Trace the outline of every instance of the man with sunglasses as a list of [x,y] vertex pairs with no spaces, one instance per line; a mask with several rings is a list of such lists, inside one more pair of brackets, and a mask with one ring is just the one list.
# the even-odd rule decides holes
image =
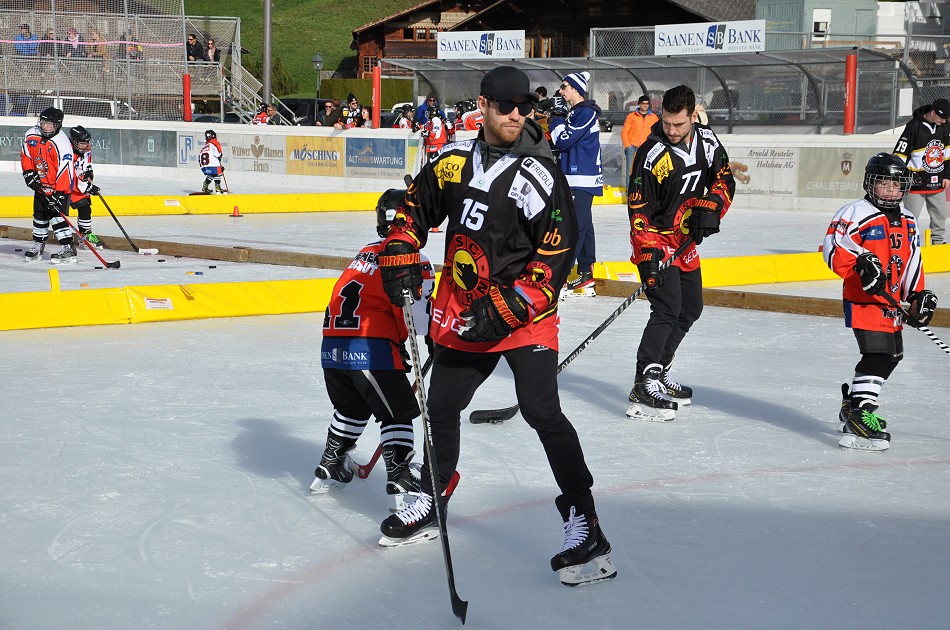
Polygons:
[[570,108],[565,119],[561,109],[556,106],[548,123],[554,148],[558,151],[558,162],[570,185],[578,222],[577,277],[567,284],[563,296],[592,297],[596,295],[592,270],[595,259],[595,236],[592,215],[593,196],[603,196],[599,117],[601,110],[594,100],[587,100],[590,72],[568,74],[563,79],[559,90],[560,96]]
[[950,185],[950,168],[944,168],[950,156],[950,100],[937,98],[931,105],[923,105],[914,111],[912,120],[907,123],[892,153],[905,162],[913,177],[913,185],[909,194],[904,197],[904,205],[918,219],[925,204],[930,218],[931,245],[944,244],[948,207],[944,192]]
[[[591,491],[593,483],[576,431],[560,408],[557,381],[558,345],[558,293],[572,266],[577,233],[570,188],[557,167],[540,126],[529,118],[537,99],[524,72],[508,65],[491,69],[482,79],[477,103],[485,122],[476,139],[453,143],[422,169],[408,190],[379,255],[382,284],[394,303],[402,305],[405,291],[418,300],[422,297],[423,272],[419,254],[431,228],[447,220],[445,265],[431,310],[430,334],[435,344],[428,408],[440,487],[433,492],[427,456],[422,474],[422,492],[416,501],[381,524],[383,546],[402,545],[439,536],[433,508],[434,495],[446,504],[459,480],[460,414],[503,357],[512,370],[521,414],[538,435],[561,493],[555,501],[563,522],[566,543],[550,562],[563,584],[572,585],[612,578],[617,572],[609,560],[610,546],[600,528]],[[598,570],[585,575],[581,569],[591,562]]]
[[190,33],[187,38],[186,51],[188,61],[202,61],[204,57],[204,48],[198,40],[196,35]]

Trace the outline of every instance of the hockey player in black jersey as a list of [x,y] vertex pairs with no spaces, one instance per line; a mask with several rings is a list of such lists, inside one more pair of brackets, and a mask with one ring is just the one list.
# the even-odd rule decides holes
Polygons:
[[[654,124],[647,139],[636,151],[628,185],[628,212],[631,225],[632,261],[636,264],[652,309],[638,349],[635,381],[629,396],[628,417],[659,421],[673,421],[679,405],[690,403],[692,390],[673,379],[670,369],[677,349],[693,323],[699,318],[703,308],[701,268],[696,246],[706,237],[718,232],[720,220],[731,204],[735,186],[726,151],[711,128],[692,122],[695,106],[695,95],[689,86],[681,85],[666,91],[662,101],[663,118]],[[693,241],[664,273],[659,272],[660,264],[689,239]]]
[[[610,546],[601,529],[591,490],[593,483],[576,431],[561,410],[557,390],[558,294],[573,264],[578,232],[569,185],[558,169],[540,127],[528,117],[537,99],[525,73],[513,67],[500,65],[483,76],[478,103],[485,121],[477,139],[448,145],[432,162],[425,165],[408,191],[404,205],[393,224],[380,259],[383,284],[394,303],[403,304],[404,292],[420,297],[419,248],[424,245],[430,228],[447,220],[445,265],[433,304],[430,332],[436,344],[427,406],[440,489],[433,489],[426,456],[422,476],[422,493],[416,503],[382,522],[382,545],[402,544],[438,535],[433,502],[437,495],[445,504],[457,485],[460,444],[460,414],[503,357],[513,372],[522,415],[537,432],[561,492],[555,501],[563,522],[566,542],[550,563],[564,584],[572,586],[615,577],[616,571],[609,560]],[[594,564],[593,573],[583,573],[587,564]]]

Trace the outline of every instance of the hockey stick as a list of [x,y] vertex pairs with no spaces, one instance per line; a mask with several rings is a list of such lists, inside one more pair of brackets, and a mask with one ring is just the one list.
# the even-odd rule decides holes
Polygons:
[[225,189],[225,193],[229,194],[230,192],[229,186],[225,175],[223,169],[221,175],[224,183]]
[[[579,345],[559,364],[556,373],[558,374],[579,355],[628,307],[642,294],[646,291],[646,284],[642,282],[635,292],[627,298]],[[520,403],[507,408],[490,410],[475,410],[470,415],[470,422],[474,424],[490,423],[495,424],[503,422],[513,417],[519,411]],[[670,258],[663,261],[659,266],[660,273],[666,270],[687,248],[694,241],[690,238],[678,247]]]
[[151,248],[149,249],[141,249],[136,246],[109,206],[104,197],[99,192],[97,195],[100,199],[108,211],[135,252],[144,255],[156,255],[159,253],[158,249]]
[[418,386],[415,393],[418,401],[423,422],[425,450],[428,461],[433,494],[433,504],[439,528],[453,613],[457,616],[464,626],[467,610],[468,602],[461,600],[456,589],[449,545],[441,487],[438,481],[438,468],[432,436],[431,421],[427,406],[424,381],[420,366],[420,357],[417,339],[417,334],[412,311],[412,298],[407,289],[404,293],[403,315],[409,335],[409,348],[416,382]]
[[95,246],[90,243],[84,234],[83,234],[71,223],[63,212],[59,210],[57,210],[59,214],[71,229],[79,238],[81,242],[85,242],[89,250],[108,268],[112,268],[116,269],[120,268],[120,261],[108,262],[99,254]]
[[950,356],[950,347],[942,341],[926,326],[922,324],[899,304],[889,293],[885,293],[884,297],[892,306],[900,311],[908,325],[921,331],[942,350]]
[[[355,472],[360,479],[367,479],[382,453],[382,445],[380,442],[377,447],[368,464],[355,464]],[[433,358],[431,354],[427,359],[422,369],[422,375],[424,378],[431,366]],[[418,384],[414,383],[412,387],[413,393],[417,390]]]

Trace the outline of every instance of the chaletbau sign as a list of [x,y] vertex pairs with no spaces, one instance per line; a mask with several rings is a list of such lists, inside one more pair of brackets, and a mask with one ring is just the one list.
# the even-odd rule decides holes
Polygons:
[[525,30],[512,30],[508,31],[462,32],[437,32],[437,59],[519,59],[525,57]]
[[749,20],[715,23],[704,23],[661,25],[655,26],[655,55],[686,55],[764,51],[765,29],[765,20]]

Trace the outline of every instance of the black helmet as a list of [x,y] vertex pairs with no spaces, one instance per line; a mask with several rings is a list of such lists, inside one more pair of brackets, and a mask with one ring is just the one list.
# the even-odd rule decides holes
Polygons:
[[83,143],[89,143],[91,140],[91,135],[82,125],[78,125],[72,128],[71,127],[69,134],[70,140],[74,148],[77,148],[76,144]]
[[[912,175],[907,169],[905,164],[900,158],[888,153],[878,153],[870,158],[865,168],[864,187],[867,199],[874,205],[881,209],[897,208],[903,198],[911,188],[913,181]],[[900,197],[893,199],[884,199],[876,195],[874,191],[875,184],[883,181],[897,181],[900,185]]]
[[387,236],[389,228],[395,217],[397,210],[403,203],[407,191],[404,189],[388,189],[379,198],[376,210],[377,226],[377,233],[382,239]]
[[205,137],[206,141],[212,139],[217,139],[216,132],[210,129],[205,131]]
[[441,117],[440,111],[436,105],[431,105],[427,107],[426,114],[429,120],[437,117]]
[[[51,138],[61,130],[64,117],[63,111],[54,107],[48,107],[40,113],[37,125],[43,138]],[[51,122],[54,126],[54,131],[51,133],[44,133],[42,129],[42,122]]]

